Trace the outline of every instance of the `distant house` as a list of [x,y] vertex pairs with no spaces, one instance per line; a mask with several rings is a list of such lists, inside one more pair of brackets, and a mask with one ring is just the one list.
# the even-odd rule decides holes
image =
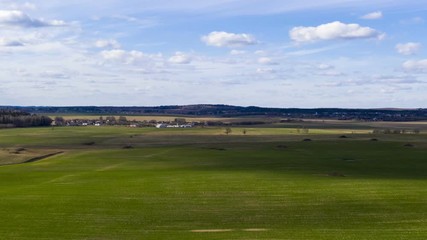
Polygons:
[[170,124],[160,123],[162,124],[158,124],[157,123],[156,128],[191,128],[194,126],[191,124],[186,124],[182,125],[176,124]]
[[95,123],[94,126],[101,126],[101,124],[99,123]]
[[158,125],[157,123],[156,128],[166,128],[169,126],[167,124],[161,123],[159,124]]

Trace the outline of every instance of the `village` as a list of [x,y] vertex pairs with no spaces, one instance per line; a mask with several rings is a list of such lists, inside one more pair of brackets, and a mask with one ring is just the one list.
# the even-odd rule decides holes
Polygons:
[[145,121],[129,120],[123,116],[117,118],[113,116],[102,117],[102,116],[97,119],[65,119],[62,117],[55,117],[51,124],[54,128],[54,126],[94,126],[98,127],[103,126],[125,126],[133,128],[148,127],[154,127],[159,129],[166,128],[191,128],[202,123],[198,122],[188,122],[183,118],[176,118],[172,121],[166,121],[148,120],[150,121],[144,120]]

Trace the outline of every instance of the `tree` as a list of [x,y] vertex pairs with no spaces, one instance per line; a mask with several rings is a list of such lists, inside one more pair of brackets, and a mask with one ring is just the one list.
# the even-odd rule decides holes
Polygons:
[[59,126],[63,126],[65,121],[64,122],[64,118],[60,116],[55,117],[55,121],[54,119],[56,125]]
[[175,124],[176,123],[180,125],[182,125],[186,123],[186,119],[184,118],[175,118],[174,122],[175,120]]
[[243,129],[243,134],[246,135],[247,131],[246,129]]
[[227,127],[225,130],[225,132],[228,136],[232,131],[231,128]]
[[120,116],[118,121],[119,121],[120,124],[124,124],[127,123],[127,118],[124,116]]
[[110,125],[114,125],[116,122],[116,118],[113,116],[107,116],[106,118],[106,122]]

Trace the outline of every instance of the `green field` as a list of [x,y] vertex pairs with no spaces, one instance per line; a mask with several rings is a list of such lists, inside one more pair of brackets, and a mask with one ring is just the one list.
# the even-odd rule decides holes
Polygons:
[[[325,129],[313,127],[307,135],[298,134],[295,128],[246,128],[246,135],[241,128],[233,128],[231,135],[225,135],[223,128],[168,129],[112,127],[81,127],[10,129],[0,130],[0,235],[1,239],[302,239],[427,239],[427,136],[425,132],[418,135],[372,135],[369,128],[346,125],[342,128]],[[36,159],[50,154],[58,154],[51,157]]]

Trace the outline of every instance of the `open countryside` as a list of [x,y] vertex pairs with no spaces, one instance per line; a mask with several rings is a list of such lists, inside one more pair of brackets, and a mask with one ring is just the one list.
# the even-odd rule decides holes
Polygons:
[[346,129],[310,129],[309,134],[298,133],[296,128],[251,128],[231,127],[229,134],[224,127],[181,129],[132,128],[120,126],[104,126],[4,129],[0,131],[0,178],[2,197],[0,204],[1,223],[0,236],[10,239],[248,239],[423,239],[427,236],[426,191],[427,149],[426,124],[420,134],[373,134],[371,129],[353,128],[347,123]]
[[116,0],[98,1],[76,0],[0,0],[0,240],[427,240],[427,0],[201,0]]

